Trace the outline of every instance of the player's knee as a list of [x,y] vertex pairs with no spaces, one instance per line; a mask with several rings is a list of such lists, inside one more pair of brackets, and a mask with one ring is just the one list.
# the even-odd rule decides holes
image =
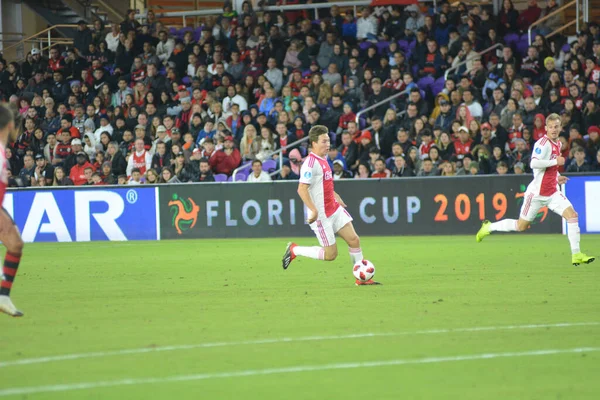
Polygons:
[[325,261],[332,261],[336,259],[338,254],[337,249],[338,248],[326,248],[325,251],[325,255],[324,257]]
[[349,239],[348,244],[351,248],[360,248],[360,240],[359,236],[355,234],[354,236]]
[[7,245],[7,251],[11,252],[12,253],[22,253],[23,248],[24,244],[23,240],[19,237],[18,236],[15,240],[11,241],[9,245]]
[[516,225],[517,229],[517,231],[521,232],[527,230],[530,224],[528,221],[523,220],[519,220]]

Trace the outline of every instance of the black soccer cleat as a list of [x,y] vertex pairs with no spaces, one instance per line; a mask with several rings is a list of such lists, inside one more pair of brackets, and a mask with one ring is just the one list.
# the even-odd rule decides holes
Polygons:
[[282,259],[282,266],[285,271],[289,266],[296,256],[293,253],[293,249],[296,245],[295,243],[290,242],[287,246],[284,255]]

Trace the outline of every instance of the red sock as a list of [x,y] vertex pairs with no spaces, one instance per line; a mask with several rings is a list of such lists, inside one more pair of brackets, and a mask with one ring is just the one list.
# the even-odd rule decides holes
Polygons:
[[21,254],[18,254],[7,252],[5,256],[3,268],[3,276],[0,282],[0,295],[4,295],[9,296],[17,271],[20,262]]

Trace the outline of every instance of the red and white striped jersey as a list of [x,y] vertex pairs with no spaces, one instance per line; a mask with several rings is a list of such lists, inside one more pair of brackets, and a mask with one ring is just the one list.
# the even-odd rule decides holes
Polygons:
[[309,184],[309,193],[313,202],[317,208],[318,212],[318,219],[321,220],[333,215],[338,208],[340,204],[335,200],[333,176],[331,169],[326,159],[318,156],[311,152],[301,167],[299,183]]
[[[550,196],[557,191],[559,173],[558,172],[558,165],[554,165],[546,168],[533,168],[534,179],[529,185],[527,190],[543,196]],[[562,143],[560,141],[554,142],[547,136],[544,136],[535,143],[532,155],[532,159],[544,160],[548,161],[557,159],[561,153],[561,147]]]

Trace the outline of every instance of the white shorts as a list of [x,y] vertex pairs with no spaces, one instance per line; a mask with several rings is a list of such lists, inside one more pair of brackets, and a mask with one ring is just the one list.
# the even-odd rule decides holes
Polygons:
[[353,219],[345,208],[340,206],[331,216],[323,220],[318,220],[309,225],[314,232],[321,246],[325,247],[334,245],[336,242],[335,234],[347,224],[353,220]]
[[525,192],[524,198],[525,200],[522,206],[520,214],[520,218],[530,222],[534,220],[540,209],[547,206],[549,210],[550,210],[562,217],[563,212],[568,208],[572,206],[571,202],[561,192],[557,191],[552,196],[541,196],[531,192]]

